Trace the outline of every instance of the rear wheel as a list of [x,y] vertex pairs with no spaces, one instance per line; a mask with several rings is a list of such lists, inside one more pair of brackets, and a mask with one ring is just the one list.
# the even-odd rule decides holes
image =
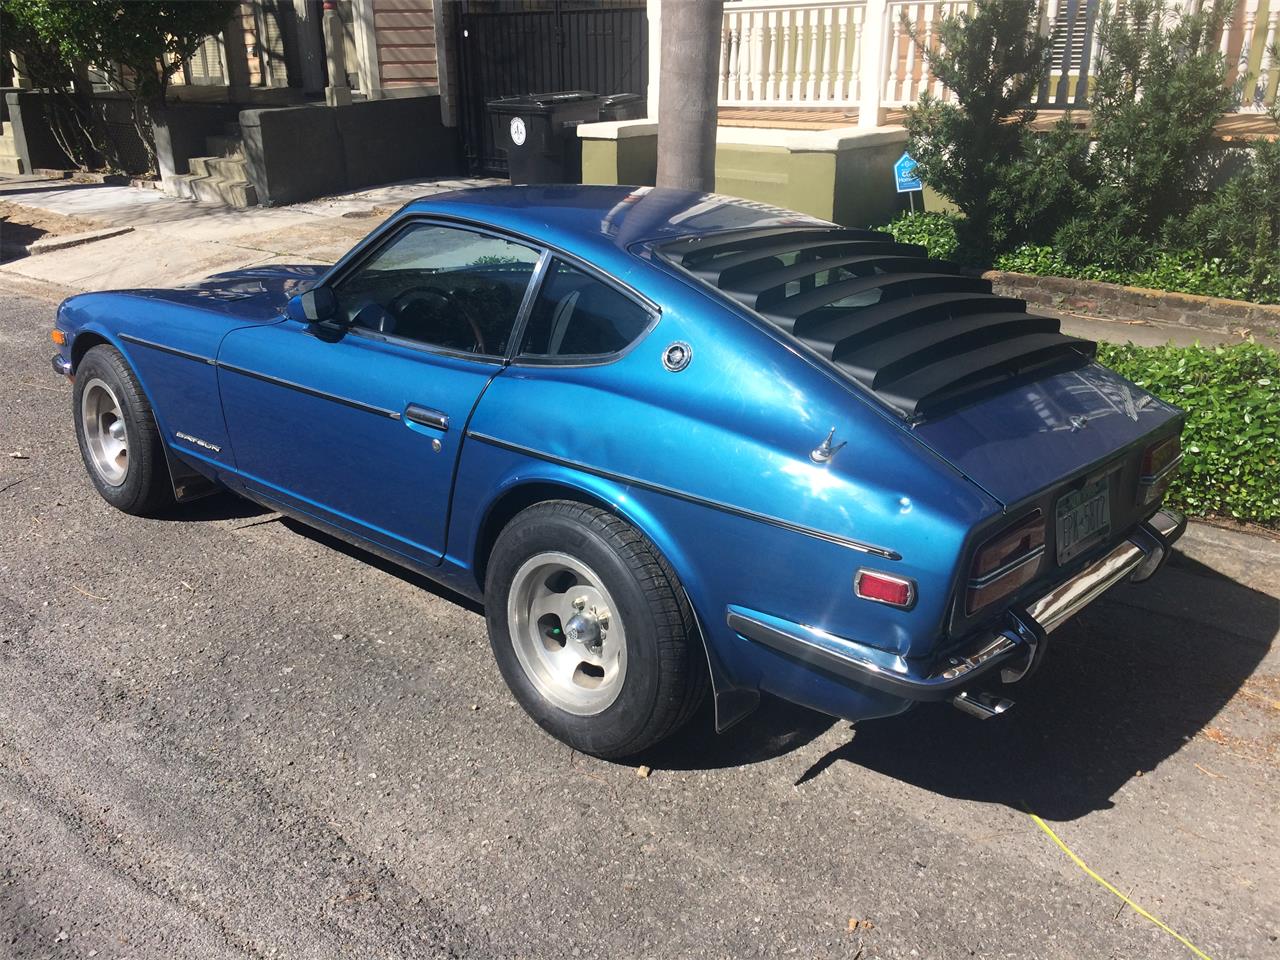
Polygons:
[[692,715],[706,690],[706,665],[691,610],[673,570],[642,535],[623,520],[603,510],[571,501],[550,501],[525,509],[504,528],[491,554],[486,580],[486,608],[490,641],[504,679],[524,709],[545,730],[576,749],[604,758],[632,755],[673,733]]
[[134,374],[121,354],[106,344],[92,347],[78,363],[73,394],[73,413],[80,450],[89,475],[100,495],[110,504],[128,514],[147,515],[161,511],[175,502],[159,433],[149,404]]

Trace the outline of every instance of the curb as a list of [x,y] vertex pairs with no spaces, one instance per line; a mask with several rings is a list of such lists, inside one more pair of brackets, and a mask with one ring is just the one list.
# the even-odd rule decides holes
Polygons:
[[86,244],[133,232],[134,226],[118,226],[74,234],[56,236],[39,239],[26,246],[27,253],[32,256]]

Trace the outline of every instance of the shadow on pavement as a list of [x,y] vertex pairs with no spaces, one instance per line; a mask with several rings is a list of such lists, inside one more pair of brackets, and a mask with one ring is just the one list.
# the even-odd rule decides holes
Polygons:
[[945,704],[926,705],[898,718],[860,725],[851,740],[818,760],[797,782],[809,781],[837,762],[850,762],[945,796],[1030,809],[1049,820],[1070,820],[1113,805],[1110,798],[1132,777],[1153,770],[1205,727],[1239,690],[1267,652],[1280,624],[1280,601],[1230,579],[1194,561],[1180,557],[1149,584],[1121,586],[1053,634],[1048,657],[1037,675],[1003,691],[1017,703],[1008,715],[989,721],[972,720]]

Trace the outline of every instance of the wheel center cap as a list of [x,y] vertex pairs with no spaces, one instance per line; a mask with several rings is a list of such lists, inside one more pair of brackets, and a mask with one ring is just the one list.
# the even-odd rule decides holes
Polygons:
[[122,420],[115,420],[108,428],[108,433],[115,441],[123,441],[125,437],[125,428]]
[[601,641],[599,624],[594,616],[578,613],[572,617],[564,627],[565,636],[570,640],[591,647],[599,646]]

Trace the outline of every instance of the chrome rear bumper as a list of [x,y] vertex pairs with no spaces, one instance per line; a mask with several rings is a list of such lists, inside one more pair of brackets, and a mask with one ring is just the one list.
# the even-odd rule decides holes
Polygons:
[[786,622],[737,607],[728,608],[728,626],[744,638],[863,686],[916,701],[956,700],[957,705],[976,715],[989,716],[1003,712],[1009,704],[970,708],[978,698],[966,692],[999,667],[1002,682],[1013,683],[1028,675],[1043,657],[1048,634],[1122,580],[1142,581],[1153,575],[1168,557],[1171,546],[1185,531],[1186,519],[1172,510],[1162,509],[1115,548],[1024,608],[1007,614],[1007,625],[996,633],[986,634],[924,675],[904,658],[810,627]]

